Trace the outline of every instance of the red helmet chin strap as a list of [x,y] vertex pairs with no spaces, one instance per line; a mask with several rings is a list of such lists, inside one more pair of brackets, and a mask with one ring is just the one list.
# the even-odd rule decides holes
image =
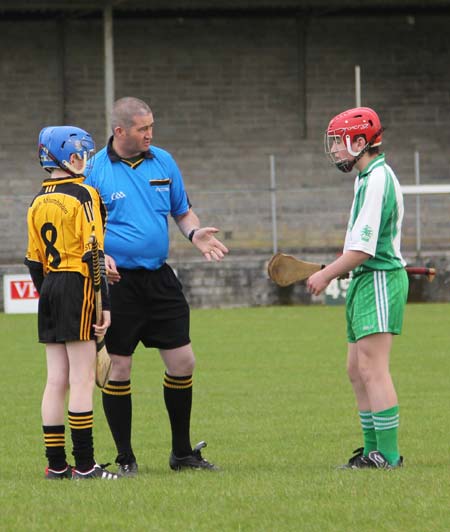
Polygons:
[[362,150],[357,154],[353,152],[348,144],[349,136],[347,136],[346,141],[346,147],[348,152],[356,158],[351,161],[348,160],[336,162],[335,164],[338,169],[343,172],[346,173],[350,172],[354,166],[361,158],[372,146],[376,139],[385,129],[384,127],[381,127],[371,138],[366,144]]
[[363,149],[361,151],[356,157],[354,163],[356,163],[372,146],[377,138],[385,129],[386,128],[382,127],[377,131],[375,133],[367,143]]
[[347,160],[340,161],[335,163],[336,167],[341,171],[345,173],[349,173],[353,169],[355,162],[356,164],[356,159],[355,159],[351,161]]
[[346,143],[345,144],[348,152],[355,157],[352,161],[346,160],[335,163],[337,168],[342,172],[348,173],[352,171],[355,165],[367,151],[369,151],[376,139],[387,128],[381,127],[378,131],[377,130],[369,141],[359,153],[354,152],[349,144],[350,139],[350,135],[346,135],[345,139]]

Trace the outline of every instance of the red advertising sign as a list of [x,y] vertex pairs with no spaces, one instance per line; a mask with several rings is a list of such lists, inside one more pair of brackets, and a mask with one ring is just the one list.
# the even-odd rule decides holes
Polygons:
[[38,310],[38,304],[39,296],[34,287],[33,283],[29,274],[8,274],[3,276],[4,309],[5,313],[36,313]]
[[30,280],[10,280],[10,289],[11,299],[17,299],[21,300],[26,299],[36,299],[39,297],[38,293],[35,288],[33,282]]

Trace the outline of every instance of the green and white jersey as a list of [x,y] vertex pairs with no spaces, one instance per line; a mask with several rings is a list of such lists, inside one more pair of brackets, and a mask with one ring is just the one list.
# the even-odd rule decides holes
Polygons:
[[404,212],[403,197],[399,183],[393,171],[385,162],[385,154],[380,154],[368,164],[366,168],[356,177],[354,189],[355,193],[345,240],[344,251],[352,250],[363,251],[372,257],[353,271],[354,275],[372,270],[394,270],[402,267],[406,264],[400,252],[401,228]]

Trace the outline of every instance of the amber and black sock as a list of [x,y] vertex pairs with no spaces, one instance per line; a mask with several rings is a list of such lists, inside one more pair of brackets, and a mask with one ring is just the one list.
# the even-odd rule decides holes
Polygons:
[[73,449],[72,453],[75,460],[75,468],[81,472],[87,472],[95,466],[93,443],[93,412],[73,412],[69,411],[68,416],[73,446]]
[[49,468],[56,471],[60,471],[66,468],[67,465],[65,447],[65,429],[64,425],[48,426],[44,425],[43,428],[45,448],[45,454],[47,458]]
[[188,455],[192,453],[192,449],[190,441],[190,419],[192,403],[192,375],[187,376],[175,377],[165,373],[163,386],[164,394],[164,398],[170,421],[172,434],[172,451],[175,456],[180,458]]
[[113,381],[109,380],[102,390],[102,398],[104,411],[118,452],[117,463],[128,464],[136,461],[132,448],[131,443],[132,409],[131,384],[130,380],[124,381]]

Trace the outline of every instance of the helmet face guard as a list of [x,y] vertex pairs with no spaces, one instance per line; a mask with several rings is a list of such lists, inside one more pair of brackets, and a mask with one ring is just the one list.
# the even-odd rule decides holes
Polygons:
[[[378,116],[372,109],[363,107],[351,109],[339,114],[331,120],[325,133],[324,142],[324,147],[325,153],[331,161],[340,170],[344,172],[350,172],[353,168],[356,162],[371,148],[381,145],[383,129]],[[357,138],[364,136],[366,143],[361,150],[355,152],[352,148],[352,144]]]
[[332,130],[326,131],[324,138],[324,149],[325,153],[332,163],[341,171],[347,173],[351,171],[356,162],[356,158],[349,158],[349,154],[352,155],[354,154],[348,150],[345,140],[339,131]]
[[[39,137],[39,158],[41,166],[48,171],[50,171],[55,168],[59,168],[67,172],[73,176],[87,176],[91,169],[93,160],[92,157],[95,153],[95,144],[90,134],[79,128],[72,126],[50,126],[41,130]],[[83,163],[80,167],[71,164],[70,160],[71,154],[75,154]]]

